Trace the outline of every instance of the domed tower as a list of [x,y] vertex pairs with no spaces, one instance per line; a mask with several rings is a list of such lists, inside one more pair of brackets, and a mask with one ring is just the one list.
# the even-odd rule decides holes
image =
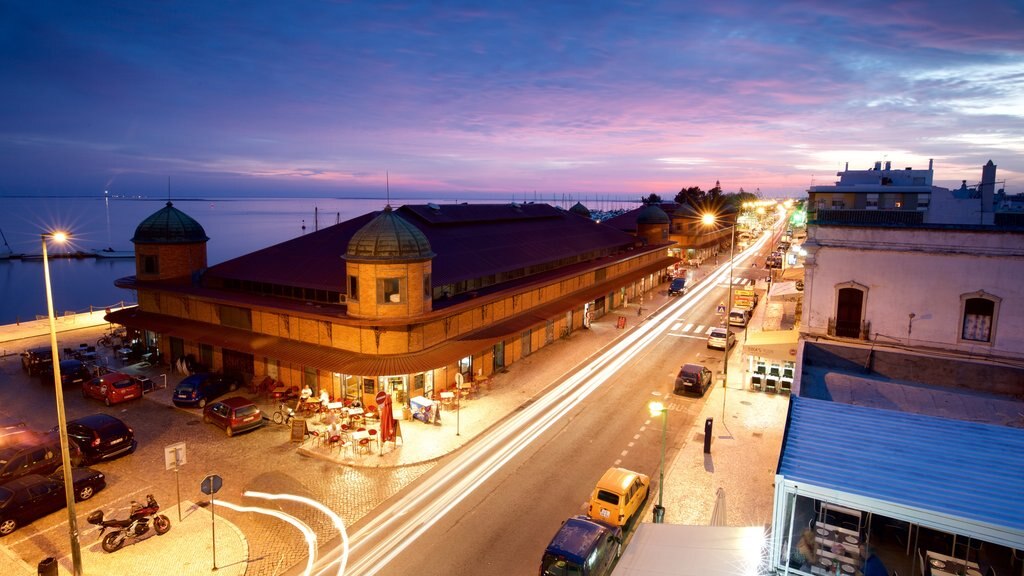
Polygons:
[[670,219],[667,213],[655,204],[648,204],[641,209],[637,217],[636,223],[637,229],[636,234],[638,238],[644,239],[646,244],[657,244],[667,242],[669,237],[669,229]]
[[433,252],[425,235],[417,228],[386,206],[383,212],[366,224],[353,235],[344,254],[348,279],[347,293],[348,315],[358,318],[409,318],[424,314],[432,309],[432,293],[431,276]]
[[136,260],[136,278],[141,281],[179,279],[185,283],[190,282],[193,274],[207,268],[207,255],[206,244],[209,239],[201,225],[195,220],[183,212],[173,207],[172,202],[167,202],[166,206],[150,216],[139,224],[131,241],[135,244]]
[[569,212],[582,216],[589,219],[593,216],[590,211],[584,205],[578,202],[570,208]]

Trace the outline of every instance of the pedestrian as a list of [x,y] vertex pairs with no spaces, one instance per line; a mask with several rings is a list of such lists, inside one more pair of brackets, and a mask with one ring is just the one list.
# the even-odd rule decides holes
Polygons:
[[642,306],[638,306],[638,310],[637,315],[638,317],[642,316]]

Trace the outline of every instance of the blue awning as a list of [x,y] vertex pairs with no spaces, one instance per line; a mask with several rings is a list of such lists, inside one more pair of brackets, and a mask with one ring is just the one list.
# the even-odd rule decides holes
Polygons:
[[866,511],[910,519],[922,524],[954,529],[958,533],[1024,549],[1024,429],[951,419],[793,396],[778,471],[788,484],[822,488],[832,493],[851,495],[851,501],[876,503],[877,509]]

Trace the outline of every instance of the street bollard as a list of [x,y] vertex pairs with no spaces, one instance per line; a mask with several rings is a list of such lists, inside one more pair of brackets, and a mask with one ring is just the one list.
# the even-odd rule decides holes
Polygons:
[[47,557],[39,562],[37,569],[37,576],[58,576],[58,565],[56,559],[52,557]]
[[704,453],[709,454],[711,453],[711,443],[713,427],[713,417],[708,417],[705,422],[704,437]]

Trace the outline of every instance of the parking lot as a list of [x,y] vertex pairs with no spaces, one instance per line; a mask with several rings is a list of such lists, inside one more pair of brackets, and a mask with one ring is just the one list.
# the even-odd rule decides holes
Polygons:
[[[133,427],[139,446],[134,454],[92,466],[107,475],[108,486],[91,499],[76,506],[82,549],[96,543],[97,529],[84,521],[89,512],[100,508],[108,515],[125,516],[131,501],[152,493],[166,510],[176,505],[179,484],[181,499],[199,503],[209,498],[200,491],[200,481],[209,474],[219,474],[225,482],[217,497],[243,504],[243,490],[297,494],[319,500],[340,514],[349,526],[434,465],[429,463],[395,468],[351,468],[301,456],[289,439],[289,428],[272,424],[228,438],[221,429],[203,423],[200,408],[175,408],[170,399],[175,384],[184,376],[156,368],[136,365],[135,369],[162,386],[137,399],[109,407],[99,400],[83,398],[80,387],[69,386],[63,391],[68,420],[98,412],[113,415]],[[263,515],[236,513],[220,507],[216,510],[240,528],[249,542],[250,562],[246,574],[271,575],[306,559],[302,534],[288,529],[279,521]],[[52,381],[29,376],[22,368],[20,355],[7,355],[0,360],[0,415],[17,416],[34,430],[46,431],[57,425],[56,404]],[[32,566],[45,557],[68,555],[66,513],[52,513],[4,537],[1,543]],[[279,508],[308,522],[322,542],[338,535],[326,518],[300,506],[283,503]],[[165,468],[164,447],[184,441],[187,461],[178,474]],[[58,348],[96,341],[103,331],[101,327],[60,334]],[[48,338],[38,337],[4,345],[9,351],[47,345]],[[112,369],[122,368],[110,349],[98,350]],[[128,548],[116,554],[130,555],[136,552]]]

